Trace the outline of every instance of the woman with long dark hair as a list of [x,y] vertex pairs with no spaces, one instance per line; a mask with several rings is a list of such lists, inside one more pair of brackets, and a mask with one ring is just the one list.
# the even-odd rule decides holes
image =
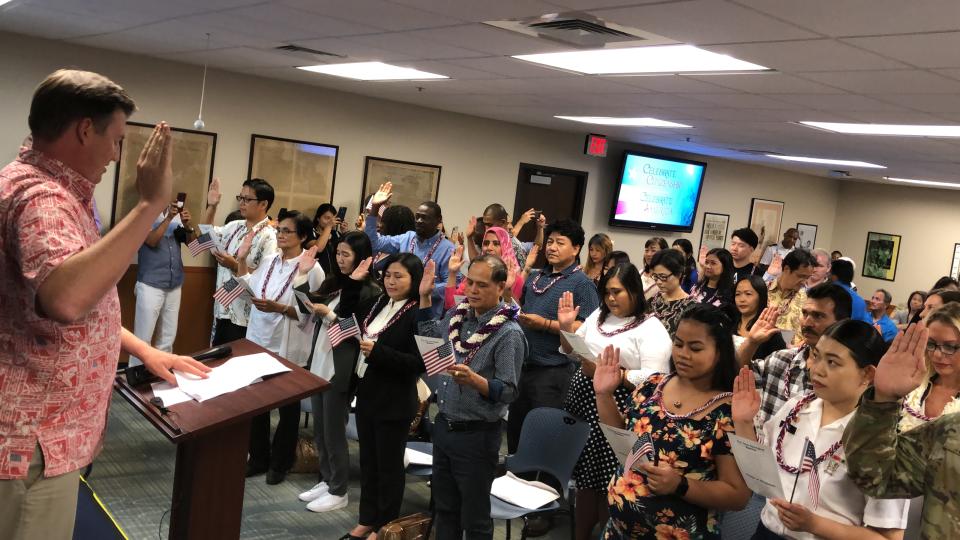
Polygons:
[[681,285],[684,291],[689,294],[694,286],[698,283],[698,277],[697,262],[693,254],[693,248],[692,244],[688,239],[680,238],[673,241],[672,248],[677,250],[684,254],[687,267],[685,277]]
[[[750,331],[768,305],[768,293],[766,284],[760,276],[750,275],[739,280],[736,285],[734,302],[737,310],[736,329],[734,340],[738,347],[749,335]],[[770,339],[762,344],[753,355],[753,359],[764,359],[774,352],[787,348],[786,344],[780,333],[774,333]]]
[[706,254],[703,265],[703,274],[699,281],[690,293],[696,301],[713,305],[717,307],[727,306],[733,303],[735,274],[734,261],[729,251],[724,248],[713,248]]
[[423,273],[423,264],[415,254],[399,253],[386,257],[381,283],[384,293],[368,301],[361,302],[359,293],[370,269],[371,259],[365,260],[353,271],[344,286],[341,298],[342,314],[354,314],[359,327],[359,346],[361,354],[356,370],[358,378],[356,418],[360,450],[361,490],[358,523],[342,540],[366,538],[399,515],[404,489],[404,453],[408,431],[417,411],[418,401],[416,382],[425,367],[415,340],[419,286]]
[[913,291],[908,298],[905,309],[897,311],[892,318],[896,324],[898,329],[905,329],[910,323],[923,309],[927,294],[925,291]]
[[[619,349],[622,372],[622,382],[613,393],[619,407],[625,408],[629,401],[630,389],[654,373],[668,373],[671,342],[669,334],[657,318],[651,315],[643,293],[641,274],[635,266],[630,263],[616,266],[604,274],[600,281],[601,299],[600,307],[586,318],[575,333],[582,338],[592,353],[589,358],[579,357],[580,367],[572,376],[563,409],[591,423],[591,433],[573,473],[577,485],[576,504],[576,539],[583,540],[596,537],[591,534],[595,525],[607,521],[606,487],[616,470],[617,459],[600,429],[592,380],[596,366],[594,360],[609,344]],[[558,318],[561,330],[573,333],[579,309],[575,307],[572,293],[565,293],[559,301]],[[569,356],[573,348],[561,337],[561,347]]]
[[588,242],[588,247],[587,260],[583,267],[583,272],[596,284],[598,284],[604,272],[604,263],[609,255],[613,250],[613,243],[609,236],[603,233],[599,233],[592,236]]
[[[341,300],[342,291],[351,274],[361,262],[372,256],[371,240],[362,231],[351,231],[342,236],[336,247],[335,267],[312,296],[316,301],[311,306],[316,318],[312,352],[309,364],[310,371],[329,382],[328,390],[311,396],[312,412],[314,416],[314,434],[319,460],[319,482],[298,496],[300,500],[307,503],[307,509],[316,512],[325,512],[345,507],[348,503],[349,456],[346,429],[348,415],[356,384],[354,371],[360,350],[357,340],[346,339],[332,349],[327,330],[343,316],[349,318],[342,309]],[[380,295],[382,290],[369,273],[361,282],[358,297],[359,303],[366,303]],[[309,293],[309,285],[295,281],[295,289]]]
[[731,391],[738,367],[732,339],[733,324],[718,307],[697,303],[683,314],[672,347],[673,373],[653,375],[635,389],[624,415],[613,397],[621,377],[619,362],[620,351],[609,345],[599,360],[593,380],[600,422],[649,437],[653,459],[627,468],[619,465],[608,487],[609,518],[603,538],[608,540],[681,538],[720,539],[718,512],[743,509],[750,497],[750,491],[744,483],[732,454],[728,436],[734,429],[731,413]]

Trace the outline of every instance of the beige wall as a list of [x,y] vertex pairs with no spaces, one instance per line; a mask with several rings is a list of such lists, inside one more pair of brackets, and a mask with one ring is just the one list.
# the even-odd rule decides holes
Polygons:
[[[339,145],[340,151],[333,204],[349,206],[351,216],[357,211],[365,155],[437,164],[443,166],[439,198],[449,225],[463,224],[471,213],[479,212],[487,203],[498,201],[509,207],[513,204],[518,165],[522,162],[589,172],[583,223],[588,234],[606,230],[615,177],[619,174],[623,146],[613,145],[608,159],[589,158],[582,154],[583,135],[544,130],[384,101],[308,86],[213,70],[209,73],[204,118],[208,130],[219,133],[214,173],[223,179],[226,196],[235,194],[246,176],[251,132]],[[48,73],[59,67],[72,66],[99,71],[123,85],[137,101],[140,110],[133,119],[144,123],[165,120],[178,127],[191,127],[197,113],[201,69],[195,66],[0,33],[0,50],[19,52],[0,56],[0,96],[0,115],[6,120],[0,130],[0,161],[9,162],[27,131],[26,116],[33,87]],[[698,246],[703,211],[731,214],[730,230],[747,224],[751,196],[785,201],[784,228],[800,221],[819,225],[817,244],[829,248],[837,202],[837,181],[718,159],[689,156],[709,163],[694,232],[684,235]],[[610,231],[617,248],[639,255],[649,232],[618,229]],[[109,219],[113,188],[113,170],[109,170],[95,193],[104,218]],[[235,206],[226,201],[219,210],[218,221]]]
[[[940,277],[949,274],[955,242],[960,242],[960,191],[883,185],[854,182],[842,182],[839,189],[838,209],[833,246],[857,262],[856,282],[860,293],[868,298],[877,288],[884,288],[891,292],[896,304],[903,304],[912,290],[928,290]],[[861,273],[867,234],[871,232],[902,235],[896,279],[892,282],[863,277]]]

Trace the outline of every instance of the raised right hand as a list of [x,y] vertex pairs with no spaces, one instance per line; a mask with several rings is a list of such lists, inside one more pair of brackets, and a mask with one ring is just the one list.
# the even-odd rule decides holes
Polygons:
[[246,259],[250,252],[252,248],[252,244],[254,236],[254,231],[251,231],[245,235],[238,249],[236,258],[238,261]]
[[[419,293],[421,297],[428,297],[432,295],[435,285],[436,265],[435,261],[431,259],[427,263],[424,268],[421,281],[419,285]],[[457,248],[462,251],[462,246]]]
[[465,232],[465,237],[472,241],[474,240],[474,235],[476,231],[478,221],[475,216],[471,216],[466,227]]
[[211,182],[208,189],[207,198],[207,206],[216,206],[220,203],[222,196],[220,189],[220,182],[219,178],[215,177]]
[[557,319],[561,330],[569,332],[573,332],[573,325],[580,310],[580,306],[574,306],[574,300],[572,291],[565,291],[562,295],[558,303]]
[[611,395],[619,385],[621,380],[620,361],[620,350],[609,344],[597,359],[597,365],[593,377],[593,384],[596,395]]
[[449,274],[454,275],[461,270],[463,263],[463,255],[464,247],[462,244],[458,244],[448,260],[448,266]]
[[764,343],[773,337],[772,336],[781,331],[776,326],[776,322],[779,317],[779,312],[778,308],[772,307],[766,307],[763,311],[748,333],[747,339],[758,344]]
[[905,396],[921,385],[927,372],[924,354],[928,338],[928,330],[922,321],[911,326],[904,332],[900,332],[890,346],[885,355],[881,358],[874,377],[875,396],[878,401],[895,401]]
[[392,182],[387,182],[380,185],[377,192],[372,196],[371,203],[372,209],[376,209],[388,201],[392,195]]
[[350,279],[357,281],[362,281],[369,275],[369,271],[373,261],[373,257],[369,257],[361,261],[358,265],[350,275]]
[[167,122],[160,122],[154,129],[146,143],[137,161],[137,185],[141,200],[152,203],[165,205],[171,197],[173,177],[172,168],[172,140]]
[[732,404],[732,416],[735,425],[742,422],[749,424],[753,422],[760,409],[760,395],[756,388],[756,383],[754,375],[752,371],[749,367],[743,366],[734,381]]

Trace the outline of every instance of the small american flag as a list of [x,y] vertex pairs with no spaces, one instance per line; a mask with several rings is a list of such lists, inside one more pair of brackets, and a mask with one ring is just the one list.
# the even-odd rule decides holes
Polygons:
[[436,348],[423,354],[423,358],[427,376],[432,376],[445,370],[456,363],[451,342],[448,342]]
[[805,443],[804,455],[801,464],[801,472],[809,472],[808,483],[808,497],[814,510],[818,507],[819,501],[819,492],[820,486],[816,452],[814,445],[808,438]]
[[352,314],[349,319],[342,319],[333,324],[328,328],[327,332],[330,342],[332,348],[337,346],[347,339],[353,337],[359,336],[359,328],[355,318]]
[[630,470],[640,462],[645,461],[654,462],[655,449],[649,433],[643,433],[638,438],[633,445],[631,453],[627,456],[623,470]]
[[225,308],[229,308],[230,304],[238,298],[245,292],[245,288],[241,286],[239,282],[234,278],[230,278],[214,293],[213,298],[221,304]]
[[216,243],[208,232],[197,237],[191,242],[186,245],[192,256],[196,257],[199,254],[216,247]]

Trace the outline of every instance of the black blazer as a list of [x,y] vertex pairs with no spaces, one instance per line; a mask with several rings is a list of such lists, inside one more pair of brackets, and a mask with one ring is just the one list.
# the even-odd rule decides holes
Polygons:
[[[420,374],[425,372],[425,367],[414,338],[417,332],[417,305],[401,316],[395,323],[380,334],[370,354],[366,360],[368,365],[364,377],[359,380],[357,392],[357,413],[383,420],[400,420],[411,422],[416,414],[419,403],[416,386]],[[338,311],[345,315],[354,314],[360,325],[378,303],[380,307],[371,317],[371,321],[387,302],[379,302],[384,295],[362,301],[360,297],[361,283],[348,279],[344,285]]]
[[[353,393],[356,389],[356,381],[355,370],[360,350],[358,340],[349,338],[333,349],[333,353],[335,374],[329,382],[330,386],[329,391]],[[375,298],[381,294],[381,290],[374,280],[363,281],[358,293],[361,303]],[[318,322],[315,326],[313,341],[314,347],[319,336],[319,332],[324,331],[324,326]],[[349,317],[351,313],[343,313],[342,301],[334,311],[340,318]],[[332,295],[325,295],[318,298],[320,302],[326,304],[331,300]],[[309,282],[295,288],[298,290],[309,293]],[[312,346],[307,369],[312,365],[314,348]]]

